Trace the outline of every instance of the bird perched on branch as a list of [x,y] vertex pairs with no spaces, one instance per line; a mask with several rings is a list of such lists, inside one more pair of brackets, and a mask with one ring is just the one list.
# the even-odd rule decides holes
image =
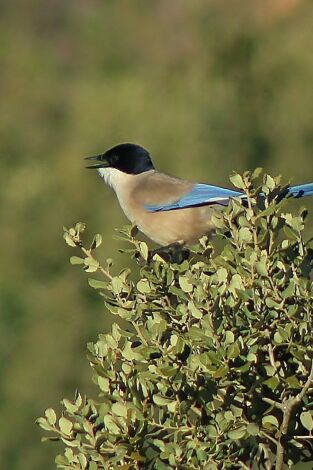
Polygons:
[[[164,246],[175,244],[193,243],[206,234],[210,234],[215,228],[212,221],[213,207],[227,205],[231,198],[246,198],[242,192],[211,185],[195,183],[167,175],[156,170],[151,159],[149,152],[139,145],[128,143],[123,143],[113,147],[99,155],[87,157],[88,160],[95,160],[94,164],[86,166],[97,170],[106,183],[114,189],[122,209],[129,220],[138,226],[139,230],[159,245]],[[288,188],[288,194],[295,197],[313,195],[313,182]]]

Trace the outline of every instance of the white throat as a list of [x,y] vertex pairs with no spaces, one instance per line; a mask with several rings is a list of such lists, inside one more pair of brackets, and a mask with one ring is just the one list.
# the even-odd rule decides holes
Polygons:
[[119,201],[120,205],[126,216],[133,224],[134,221],[134,217],[130,210],[129,203],[129,196],[133,187],[133,185],[138,175],[134,175],[125,173],[117,169],[113,168],[99,168],[98,171],[101,177],[104,179],[105,183],[112,187],[116,194]]
[[105,183],[112,187],[117,194],[119,194],[125,184],[130,180],[133,175],[129,175],[121,171],[114,168],[99,168],[98,172],[99,172],[100,176],[104,179]]

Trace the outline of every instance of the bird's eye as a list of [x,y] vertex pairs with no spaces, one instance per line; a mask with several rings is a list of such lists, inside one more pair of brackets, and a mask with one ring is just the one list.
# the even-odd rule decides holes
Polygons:
[[116,155],[112,155],[110,158],[110,164],[113,165],[119,160],[119,157]]

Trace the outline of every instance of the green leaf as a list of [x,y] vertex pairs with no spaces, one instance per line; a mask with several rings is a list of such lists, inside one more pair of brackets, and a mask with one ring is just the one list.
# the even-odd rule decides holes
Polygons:
[[302,387],[299,381],[295,375],[294,375],[286,378],[286,381],[289,387],[289,388],[298,389],[302,388]]
[[120,434],[120,430],[119,427],[112,417],[111,415],[106,415],[105,417],[104,415],[103,421],[105,426],[109,432],[110,433],[115,436]]
[[77,222],[79,223],[76,223],[75,228],[74,230],[78,233],[84,232],[86,228],[86,224],[81,222]]
[[240,189],[244,189],[245,187],[245,185],[242,176],[237,173],[233,173],[229,178],[232,184],[236,187]]
[[279,428],[279,423],[276,417],[272,415],[267,415],[262,418],[262,423],[264,427],[269,429],[273,427],[278,428]]
[[248,434],[255,436],[257,436],[259,434],[260,430],[258,425],[254,423],[249,423],[247,426],[247,430]]
[[139,292],[146,294],[151,292],[151,289],[149,281],[146,279],[141,279],[137,284],[137,288]]
[[242,290],[244,289],[244,285],[241,277],[240,274],[234,274],[231,279],[229,287],[229,290],[234,293],[238,290]]
[[193,288],[193,286],[192,284],[186,276],[181,275],[180,277],[179,275],[179,284],[181,288],[185,293],[189,293],[192,292]]
[[66,435],[70,435],[72,431],[73,427],[73,426],[72,422],[64,417],[61,417],[59,420],[59,426],[62,433]]
[[55,459],[55,463],[56,463],[58,467],[62,468],[66,468],[67,467],[69,462],[67,458],[66,458],[62,455],[57,455]]
[[108,378],[103,377],[99,376],[97,380],[100,388],[103,392],[109,392],[110,388],[109,383],[110,385],[110,382]]
[[112,405],[112,413],[122,417],[127,418],[127,406],[122,403],[118,402]]
[[251,242],[252,240],[252,234],[250,230],[247,227],[243,227],[239,229],[238,236],[240,242],[242,243],[247,242]]
[[303,426],[304,427],[309,431],[311,432],[313,429],[313,412],[307,411],[305,411],[300,414],[300,420]]
[[171,403],[172,403],[172,400],[170,400],[160,395],[156,394],[157,395],[153,395],[153,402],[157,405],[162,406],[166,406]]
[[98,470],[98,466],[96,462],[92,461],[89,463],[89,467],[88,470]]
[[70,263],[73,265],[79,265],[84,264],[84,259],[80,257],[75,256],[71,256],[73,257],[70,257]]
[[223,283],[227,280],[228,274],[227,270],[223,267],[221,267],[216,271],[216,275],[219,282]]
[[256,179],[262,174],[263,170],[263,168],[259,167],[258,167],[252,172],[251,177],[252,180]]
[[129,375],[132,371],[133,370],[131,366],[125,362],[122,365],[122,369],[126,375]]
[[255,263],[255,268],[257,272],[260,276],[266,277],[268,275],[268,271],[266,262],[266,258]]
[[48,423],[46,418],[41,417],[36,420],[36,424],[37,424],[43,429],[47,431],[51,431],[53,428],[53,426],[49,424]]
[[93,258],[91,257],[87,257],[84,259],[84,263],[86,267],[84,268],[86,272],[94,272],[98,270],[99,266],[99,262]]
[[275,181],[270,175],[265,175],[265,180],[264,182],[268,189],[270,189],[270,191],[273,191],[275,187],[276,186]]
[[144,260],[147,261],[148,259],[149,252],[147,244],[144,242],[139,242],[138,244],[139,252]]
[[45,410],[45,415],[49,424],[51,425],[55,425],[56,421],[56,415],[55,411],[51,408],[49,408]]
[[230,344],[234,343],[235,339],[234,333],[232,331],[228,330],[225,334],[225,338],[224,343],[228,345],[229,344]]
[[169,286],[168,291],[169,289],[169,292],[175,295],[179,298],[183,300],[189,300],[188,296],[180,289],[174,286]]
[[119,276],[114,276],[111,281],[112,289],[114,293],[114,294],[119,295],[121,292],[123,288],[123,279]]
[[283,328],[279,326],[277,329],[280,336],[284,342],[287,342],[289,339],[290,335],[288,330],[286,326]]
[[275,332],[274,336],[274,340],[275,344],[279,344],[283,343],[284,340],[283,339],[278,331],[276,332]]
[[67,399],[63,399],[62,402],[62,403],[68,412],[69,411],[70,413],[74,413],[79,410],[77,409],[79,408],[76,403],[72,403],[71,401]]
[[216,228],[220,228],[220,229],[224,228],[225,225],[223,217],[220,213],[216,211],[217,212],[213,212],[212,217],[212,222]]
[[97,248],[101,245],[102,241],[102,236],[100,234],[96,234],[90,246],[90,250],[93,250]]
[[192,316],[197,319],[201,319],[203,316],[202,312],[196,307],[194,303],[190,301],[189,303],[188,301],[188,308]]
[[210,425],[206,427],[206,431],[207,435],[211,438],[216,438],[218,436],[218,432],[216,427],[212,425]]
[[230,431],[228,433],[228,437],[233,440],[237,440],[242,439],[245,435],[247,430],[245,426],[242,426],[238,428]]
[[213,376],[216,380],[217,379],[224,377],[228,374],[229,370],[229,369],[228,365],[223,365],[220,367],[214,372]]
[[83,453],[79,453],[78,456],[78,460],[82,469],[86,469],[87,465],[87,459]]
[[95,289],[107,289],[108,283],[103,281],[98,280],[96,279],[88,278],[88,282],[89,286]]
[[71,247],[76,247],[76,243],[74,241],[72,237],[69,233],[65,232],[63,237],[64,237],[65,242]]
[[158,447],[161,451],[164,451],[165,449],[165,443],[162,441],[158,439],[154,439],[153,442],[154,445]]
[[275,376],[273,376],[264,381],[263,384],[270,388],[270,389],[274,391],[278,386],[279,384],[279,379]]
[[272,308],[278,308],[280,307],[280,303],[279,303],[272,298],[268,297],[265,300],[265,302],[267,306],[267,307]]
[[230,345],[227,349],[227,357],[230,359],[234,359],[240,355],[240,349],[237,343],[233,343],[235,344],[230,344]]

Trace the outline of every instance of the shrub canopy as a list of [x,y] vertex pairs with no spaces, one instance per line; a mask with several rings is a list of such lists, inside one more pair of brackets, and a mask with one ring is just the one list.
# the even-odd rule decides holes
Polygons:
[[73,400],[63,399],[63,414],[59,419],[50,407],[38,421],[41,427],[54,435],[48,439],[61,440],[65,447],[64,454],[56,458],[57,468],[98,470],[107,469],[222,469],[248,468],[253,462],[259,468],[283,468],[283,461],[290,466],[297,462],[313,459],[313,442],[312,361],[313,353],[312,316],[313,290],[311,277],[313,256],[312,241],[303,241],[303,232],[306,214],[305,209],[295,215],[286,211],[288,200],[279,179],[264,175],[260,182],[260,171],[231,176],[232,183],[247,193],[247,203],[233,200],[225,210],[214,215],[217,231],[211,242],[204,238],[196,245],[179,252],[150,252],[146,244],[135,239],[135,227],[125,227],[120,237],[130,243],[127,255],[135,258],[140,271],[132,274],[129,268],[113,275],[112,260],[101,266],[93,252],[101,243],[101,235],[96,235],[88,249],[82,240],[83,223],[64,232],[66,243],[82,250],[84,257],[71,257],[71,262],[82,266],[87,273],[99,273],[103,278],[89,279],[89,285],[100,293],[107,308],[117,319],[108,333],[100,334],[96,342],[88,345],[88,358],[99,393],[95,400],[77,393]]

